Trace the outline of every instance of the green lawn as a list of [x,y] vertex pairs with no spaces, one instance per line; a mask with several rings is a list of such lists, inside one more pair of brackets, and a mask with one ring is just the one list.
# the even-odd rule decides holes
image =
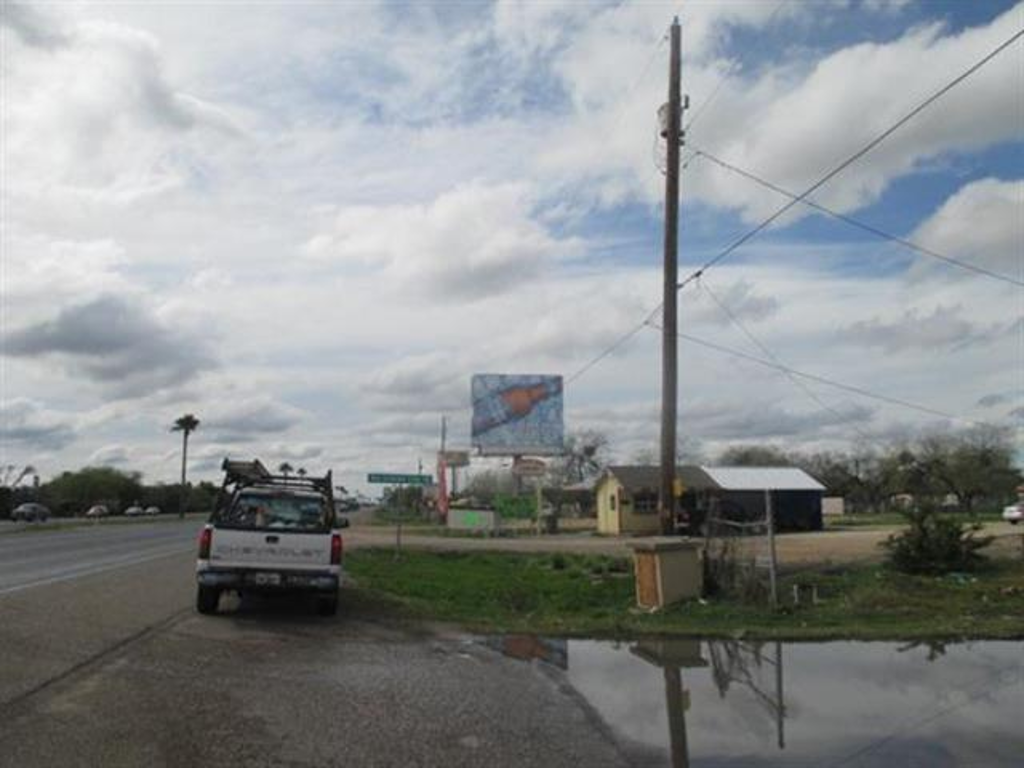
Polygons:
[[[802,638],[908,639],[971,637],[1024,637],[1024,562],[1000,562],[973,576],[915,577],[897,574],[877,566],[809,571],[782,577],[781,590],[785,602],[779,610],[733,600],[692,601],[651,615],[635,608],[633,580],[628,559],[604,556],[491,553],[434,553],[406,551],[397,562],[390,550],[357,550],[346,556],[346,566],[362,598],[376,598],[396,617],[451,622],[475,631],[523,631],[562,635],[614,637],[639,634],[714,635]],[[789,606],[792,582],[816,583],[822,603],[815,605]]]

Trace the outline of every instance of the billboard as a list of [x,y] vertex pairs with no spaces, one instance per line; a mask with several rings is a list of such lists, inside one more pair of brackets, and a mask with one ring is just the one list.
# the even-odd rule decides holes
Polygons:
[[473,446],[484,455],[557,455],[563,452],[563,385],[561,376],[539,375],[477,374],[472,377],[471,389],[473,410],[471,435]]
[[456,468],[467,467],[470,463],[469,452],[464,450],[446,450],[448,451],[438,452],[438,460],[444,462],[448,468]]

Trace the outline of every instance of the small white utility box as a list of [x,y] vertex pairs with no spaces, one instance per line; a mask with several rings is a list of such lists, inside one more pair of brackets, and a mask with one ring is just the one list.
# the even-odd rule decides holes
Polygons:
[[700,547],[697,543],[676,538],[648,538],[629,542],[628,546],[633,550],[637,604],[644,608],[660,608],[682,600],[701,597],[703,587],[703,572]]

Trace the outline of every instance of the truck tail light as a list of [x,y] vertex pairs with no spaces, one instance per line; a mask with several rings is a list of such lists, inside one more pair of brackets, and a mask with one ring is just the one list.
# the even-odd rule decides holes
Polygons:
[[342,538],[341,534],[333,533],[331,541],[331,552],[330,563],[333,565],[339,565],[341,562],[343,546]]
[[198,558],[202,560],[209,559],[212,541],[212,528],[204,527],[199,534],[198,545]]

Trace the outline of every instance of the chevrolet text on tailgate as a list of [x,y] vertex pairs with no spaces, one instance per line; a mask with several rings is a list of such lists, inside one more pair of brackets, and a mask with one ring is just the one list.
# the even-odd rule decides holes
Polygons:
[[200,532],[197,568],[197,610],[201,613],[216,613],[222,592],[312,592],[318,595],[318,610],[323,616],[336,613],[343,547],[340,529],[347,526],[347,520],[336,518],[331,472],[322,478],[273,475],[257,460],[249,462],[225,460],[222,467],[225,477],[215,508],[208,522]]

